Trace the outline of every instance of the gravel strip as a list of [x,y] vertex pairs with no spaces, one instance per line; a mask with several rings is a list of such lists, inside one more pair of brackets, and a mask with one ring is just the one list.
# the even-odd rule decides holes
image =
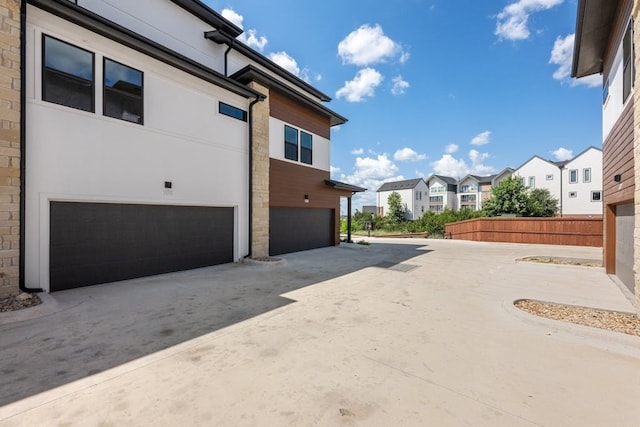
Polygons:
[[518,300],[513,304],[518,308],[522,310],[541,317],[568,322],[581,325],[598,328],[640,337],[640,318],[635,314],[617,312],[584,307],[565,305],[527,300]]
[[0,297],[0,312],[7,312],[14,311],[26,308],[40,304],[41,302],[40,298],[36,294],[22,293],[18,295],[11,295],[4,297]]

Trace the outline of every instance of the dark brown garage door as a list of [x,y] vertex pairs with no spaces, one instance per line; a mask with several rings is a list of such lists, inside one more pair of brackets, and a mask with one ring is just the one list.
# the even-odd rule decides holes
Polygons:
[[330,246],[334,245],[334,211],[330,209],[279,208],[270,208],[270,255],[276,255]]
[[234,208],[94,203],[52,202],[50,212],[50,290],[54,291],[201,267],[224,263],[233,262]]

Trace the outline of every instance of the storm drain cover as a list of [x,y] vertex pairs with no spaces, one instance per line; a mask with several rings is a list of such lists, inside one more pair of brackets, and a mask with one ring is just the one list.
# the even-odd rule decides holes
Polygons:
[[375,267],[383,268],[395,271],[404,272],[408,272],[418,267],[417,265],[406,264],[396,263],[388,261],[383,261],[375,265]]

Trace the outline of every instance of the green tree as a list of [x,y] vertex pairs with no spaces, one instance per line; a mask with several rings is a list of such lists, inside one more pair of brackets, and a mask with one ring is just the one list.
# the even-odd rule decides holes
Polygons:
[[387,201],[389,208],[389,216],[393,222],[404,222],[406,219],[406,211],[402,203],[402,200],[400,194],[394,191],[388,197]]
[[558,205],[558,200],[551,196],[549,190],[540,188],[531,190],[527,189],[520,177],[512,176],[502,181],[497,187],[492,190],[492,197],[483,203],[483,209],[487,216],[496,216],[506,214],[513,214],[528,217],[551,217],[557,215],[559,210]]
[[527,212],[527,216],[536,217],[552,217],[557,215],[559,211],[558,200],[551,195],[548,189],[537,188],[530,191],[528,195]]
[[499,183],[492,191],[492,197],[483,203],[483,208],[488,216],[496,216],[504,214],[512,214],[526,216],[528,209],[528,195],[521,178],[514,176],[510,176]]

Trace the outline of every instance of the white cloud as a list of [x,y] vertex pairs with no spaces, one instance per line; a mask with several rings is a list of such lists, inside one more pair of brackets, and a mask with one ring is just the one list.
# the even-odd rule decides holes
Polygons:
[[386,154],[380,154],[376,158],[366,157],[357,157],[354,167],[353,174],[349,175],[342,173],[338,179],[347,183],[365,188],[369,190],[364,193],[358,193],[353,199],[353,203],[354,209],[361,205],[376,205],[376,190],[385,182],[401,180],[406,179],[401,175],[397,175],[399,168],[390,160]]
[[269,53],[269,58],[274,62],[286,70],[295,75],[298,76],[300,75],[300,69],[297,64],[296,60],[294,59],[285,52],[283,51],[279,52]]
[[453,178],[460,179],[469,173],[469,169],[466,163],[463,159],[455,159],[452,155],[448,154],[444,154],[439,160],[433,162],[432,165],[435,174],[453,177]]
[[338,174],[341,170],[340,168],[332,166],[330,166],[330,174],[333,175]]
[[373,26],[364,25],[346,36],[338,45],[338,54],[342,59],[343,63],[364,66],[381,62],[400,54],[402,63],[409,58],[402,50],[401,46],[385,35],[381,26],[377,25]]
[[514,40],[523,40],[529,38],[530,34],[528,23],[529,17],[531,13],[547,10],[562,3],[564,0],[520,0],[507,5],[497,16],[496,28],[494,34],[501,39]]
[[363,101],[365,97],[373,97],[375,92],[375,88],[381,84],[383,77],[377,70],[370,68],[366,68],[361,70],[360,70],[354,79],[345,83],[343,87],[336,92],[337,99],[343,97],[349,102],[359,102]]
[[351,154],[356,155],[362,155],[364,153],[364,149],[363,148],[359,148],[351,151]]
[[[263,51],[268,41],[265,36],[258,36],[256,29],[249,29],[238,36],[237,39],[247,45],[261,52]],[[233,10],[234,9],[226,8],[222,10],[221,15],[235,25],[244,30],[243,23],[244,17]]]
[[424,154],[419,154],[411,148],[406,147],[396,151],[394,155],[394,160],[399,161],[417,161],[424,160],[428,157]]
[[238,27],[242,29],[244,28],[243,25],[243,20],[244,20],[243,16],[239,14],[232,9],[228,8],[226,8],[222,10],[221,15],[226,19]]
[[423,178],[423,180],[426,176],[424,172],[417,170],[416,169],[415,174],[416,176],[420,178]]
[[569,160],[573,158],[573,151],[562,147],[558,148],[558,149],[551,152],[557,161],[562,161]]
[[488,153],[481,153],[473,149],[468,152],[470,165],[463,159],[454,157],[450,154],[445,154],[439,159],[431,163],[434,173],[460,179],[469,174],[484,176],[495,173],[496,169],[492,166],[485,165],[484,161],[490,157]]
[[[570,34],[565,37],[558,36],[555,41],[554,44],[549,61],[549,63],[559,66],[553,74],[554,79],[562,82],[570,80],[570,77],[573,58],[574,42],[575,34]],[[602,85],[602,76],[597,74],[578,79],[571,79],[571,84],[573,86],[582,84],[591,87],[597,87]]]
[[392,79],[393,83],[393,86],[391,92],[395,95],[404,94],[406,89],[410,87],[410,84],[402,79],[402,75],[401,77],[400,75]]
[[476,150],[470,150],[469,155],[471,162],[470,173],[481,176],[489,175],[496,172],[496,168],[484,164],[484,161],[489,158],[489,153],[481,153]]
[[484,145],[490,142],[489,141],[489,140],[491,133],[489,130],[482,132],[475,136],[471,141],[471,145],[475,145],[477,146]]
[[445,153],[450,154],[452,154],[458,151],[459,147],[457,144],[451,143],[452,144],[448,144],[445,148]]

